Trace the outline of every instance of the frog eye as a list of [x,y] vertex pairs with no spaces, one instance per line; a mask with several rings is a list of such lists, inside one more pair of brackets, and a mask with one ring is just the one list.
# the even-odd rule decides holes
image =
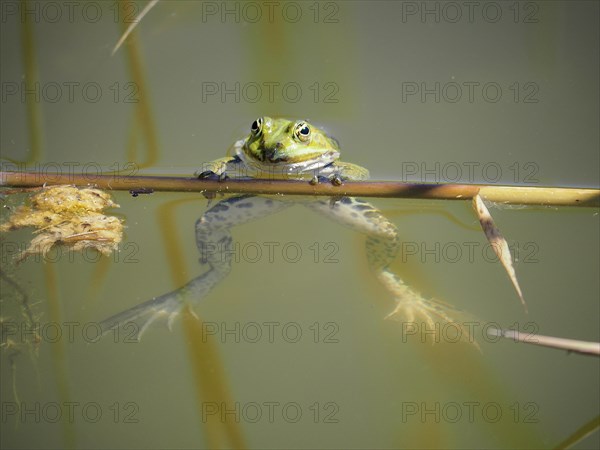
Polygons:
[[308,123],[304,122],[300,122],[296,124],[294,131],[294,133],[295,137],[299,139],[301,141],[305,142],[309,140],[311,135],[311,129]]
[[261,134],[263,125],[263,119],[262,117],[257,119],[252,123],[251,127],[251,131],[254,136],[258,136]]

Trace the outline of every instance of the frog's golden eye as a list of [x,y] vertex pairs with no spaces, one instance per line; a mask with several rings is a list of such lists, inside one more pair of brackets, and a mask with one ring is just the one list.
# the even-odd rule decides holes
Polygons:
[[258,136],[261,134],[263,125],[263,119],[262,117],[257,119],[252,123],[251,127],[251,131],[254,136]]
[[297,123],[294,130],[294,134],[296,138],[303,142],[307,142],[310,138],[311,134],[311,129],[308,123],[304,122],[301,122]]

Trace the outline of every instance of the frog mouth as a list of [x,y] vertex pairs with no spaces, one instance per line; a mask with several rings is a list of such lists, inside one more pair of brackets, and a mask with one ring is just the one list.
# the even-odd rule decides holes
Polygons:
[[339,151],[333,150],[307,158],[305,154],[300,158],[287,155],[283,155],[274,148],[268,149],[264,149],[260,154],[251,154],[245,147],[246,141],[242,139],[235,142],[232,148],[232,152],[242,160],[247,167],[257,171],[262,171],[281,170],[285,172],[302,172],[316,170],[326,166],[340,157]]
[[288,156],[280,154],[280,152],[282,145],[278,143],[274,148],[268,148],[259,153],[258,158],[261,162],[265,162],[274,164],[287,162],[289,160]]
[[290,159],[286,156],[277,155],[275,151],[266,151],[261,154],[261,161],[264,162],[273,163],[271,164],[284,163],[286,162]]

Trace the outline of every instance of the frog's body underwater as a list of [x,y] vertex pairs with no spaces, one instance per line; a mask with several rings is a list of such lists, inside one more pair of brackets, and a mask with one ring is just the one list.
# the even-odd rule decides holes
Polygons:
[[[177,290],[157,297],[107,319],[101,325],[104,332],[128,322],[135,322],[138,326],[138,338],[154,320],[162,317],[168,319],[169,325],[187,302],[198,302],[230,272],[233,243],[230,229],[235,226],[261,218],[298,203],[366,235],[366,247],[369,266],[379,281],[391,294],[397,306],[390,315],[407,322],[418,320],[432,327],[436,321],[451,322],[459,311],[444,303],[424,298],[409,287],[389,268],[399,249],[399,244],[396,227],[373,206],[359,199],[343,197],[334,201],[313,198],[283,199],[250,195],[241,195],[224,199],[208,209],[196,223],[196,242],[202,261],[209,269]],[[328,180],[336,185],[345,180],[363,180],[368,178],[369,172],[360,166],[339,161],[340,151],[338,142],[307,122],[263,117],[253,122],[250,135],[245,139],[236,142],[228,152],[230,156],[212,162],[199,174],[200,178],[215,177],[219,179],[232,178],[274,178],[317,181]]]

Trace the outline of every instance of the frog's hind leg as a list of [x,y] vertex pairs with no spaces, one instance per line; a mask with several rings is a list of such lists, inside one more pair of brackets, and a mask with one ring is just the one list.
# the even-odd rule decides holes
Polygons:
[[131,323],[135,326],[135,337],[139,338],[146,329],[155,321],[162,318],[167,319],[169,326],[179,314],[186,302],[197,303],[209,293],[214,286],[227,276],[231,269],[231,259],[233,251],[233,241],[230,230],[232,227],[275,213],[291,204],[264,197],[250,196],[238,196],[223,200],[208,209],[196,223],[196,243],[201,256],[200,262],[209,268],[206,272],[190,281],[185,285],[171,292],[152,299],[104,320],[100,325],[103,334],[112,329]]
[[467,340],[472,340],[463,324],[457,323],[459,319],[470,318],[468,314],[446,303],[433,299],[427,299],[411,288],[397,275],[391,271],[390,266],[399,251],[399,240],[396,226],[392,223],[376,208],[363,200],[350,197],[344,197],[332,204],[329,200],[306,204],[306,206],[338,222],[366,235],[366,247],[369,266],[379,281],[392,295],[396,303],[396,308],[386,317],[394,317],[416,327],[423,325],[430,330],[440,329],[441,325],[436,326],[436,323],[454,323],[464,332],[462,336]]

